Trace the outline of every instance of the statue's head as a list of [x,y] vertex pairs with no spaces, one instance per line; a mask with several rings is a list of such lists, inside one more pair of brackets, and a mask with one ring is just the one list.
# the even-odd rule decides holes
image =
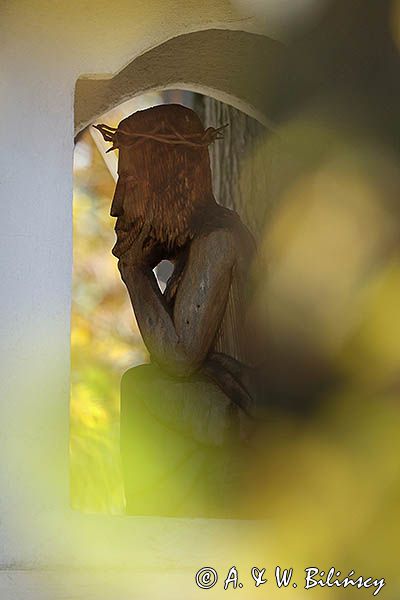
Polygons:
[[110,213],[116,218],[117,242],[112,252],[119,258],[126,251],[137,236],[144,223],[151,224],[151,236],[168,247],[181,246],[194,235],[198,216],[209,206],[214,204],[208,146],[213,141],[221,136],[220,129],[204,129],[199,118],[193,110],[177,104],[167,104],[134,113],[122,121],[116,129],[101,125],[96,126],[106,140],[113,142],[112,149],[119,149],[118,179]]

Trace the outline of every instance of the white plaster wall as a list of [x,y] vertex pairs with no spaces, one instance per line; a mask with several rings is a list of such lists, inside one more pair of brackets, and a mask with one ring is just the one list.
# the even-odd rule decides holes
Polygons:
[[126,567],[152,566],[191,567],[223,556],[227,545],[242,551],[255,545],[252,537],[259,527],[240,522],[233,529],[229,522],[190,520],[102,517],[76,514],[69,509],[68,469],[69,337],[72,250],[72,200],[73,96],[76,79],[83,74],[113,75],[141,53],[181,33],[211,28],[258,30],[254,19],[236,15],[226,0],[154,0],[145,3],[140,0],[87,1],[15,0],[2,3],[0,19],[0,182],[1,211],[0,262],[1,267],[0,330],[1,348],[0,381],[0,568],[99,565]]

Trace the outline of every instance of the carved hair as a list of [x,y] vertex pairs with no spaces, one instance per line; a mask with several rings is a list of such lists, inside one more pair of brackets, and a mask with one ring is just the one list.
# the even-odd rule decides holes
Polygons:
[[119,148],[119,180],[116,193],[124,194],[125,202],[131,202],[137,217],[136,229],[140,229],[144,221],[151,223],[154,237],[169,246],[182,245],[193,236],[202,216],[215,205],[212,189],[211,173],[208,146],[213,140],[221,138],[221,128],[204,130],[201,121],[193,110],[177,104],[167,104],[134,113],[122,121],[116,130],[104,125],[96,126],[106,140],[113,143],[112,149]]

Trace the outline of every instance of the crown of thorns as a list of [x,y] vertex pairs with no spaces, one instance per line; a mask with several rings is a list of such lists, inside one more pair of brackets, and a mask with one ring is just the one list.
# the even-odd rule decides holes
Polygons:
[[218,139],[223,139],[223,135],[222,130],[226,128],[228,123],[218,128],[208,127],[203,133],[181,134],[169,124],[170,133],[159,133],[160,125],[152,131],[148,133],[138,132],[127,132],[122,129],[111,127],[105,124],[92,125],[96,129],[101,133],[105,141],[112,142],[112,147],[107,150],[108,153],[122,146],[125,147],[136,146],[148,139],[162,143],[174,145],[185,145],[198,148],[206,147]]

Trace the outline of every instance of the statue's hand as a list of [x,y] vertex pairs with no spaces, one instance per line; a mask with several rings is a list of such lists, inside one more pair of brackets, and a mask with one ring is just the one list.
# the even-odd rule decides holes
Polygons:
[[145,224],[137,238],[131,245],[127,251],[119,257],[118,266],[122,278],[125,283],[126,276],[130,268],[135,267],[146,267],[152,269],[162,260],[161,250],[159,244],[149,235],[152,226]]

